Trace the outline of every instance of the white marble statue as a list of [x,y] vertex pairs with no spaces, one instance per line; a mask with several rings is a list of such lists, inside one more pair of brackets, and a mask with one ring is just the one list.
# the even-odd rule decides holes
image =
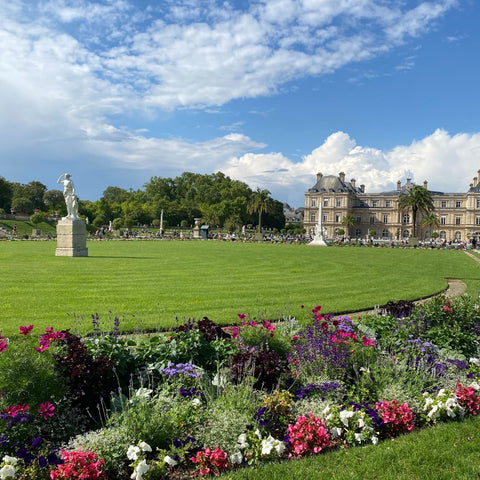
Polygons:
[[64,173],[58,179],[56,183],[63,184],[64,188],[63,192],[67,208],[67,216],[62,219],[79,219],[78,212],[78,201],[75,194],[75,188],[73,183],[70,178],[72,176],[68,173]]

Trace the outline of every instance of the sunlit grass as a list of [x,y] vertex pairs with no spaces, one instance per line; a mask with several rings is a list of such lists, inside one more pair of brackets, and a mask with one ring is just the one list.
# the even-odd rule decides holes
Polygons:
[[454,422],[443,424],[406,435],[393,440],[386,440],[375,446],[358,447],[321,454],[300,460],[266,464],[256,468],[246,468],[221,477],[226,480],[278,480],[282,479],[327,480],[442,480],[446,479],[469,480],[480,478],[480,417],[468,419],[458,423]]
[[299,316],[308,314],[313,305],[322,305],[324,312],[346,312],[366,309],[392,300],[421,298],[441,291],[447,286],[446,278],[461,278],[467,283],[470,293],[477,294],[480,289],[479,265],[462,252],[427,250],[354,247],[345,248],[279,244],[275,245],[233,242],[193,241],[88,241],[89,258],[55,257],[56,241],[26,242],[0,242],[0,270],[2,281],[0,301],[0,329],[5,333],[32,323],[41,326],[70,327],[74,319],[84,318],[82,329],[89,328],[90,315],[98,312],[102,321],[114,316],[121,317],[121,325],[125,330],[167,328],[175,324],[175,317],[208,317],[217,323],[234,323],[239,312],[274,319],[287,315]]

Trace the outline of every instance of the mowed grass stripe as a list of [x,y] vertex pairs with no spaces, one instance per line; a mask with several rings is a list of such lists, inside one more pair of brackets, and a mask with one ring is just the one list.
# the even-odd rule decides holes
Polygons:
[[316,304],[322,305],[324,312],[341,312],[365,309],[392,300],[421,298],[440,291],[446,287],[446,278],[461,278],[468,284],[470,294],[478,294],[480,287],[479,264],[461,252],[411,249],[312,247],[301,245],[278,245],[231,242],[132,241],[88,242],[89,258],[55,257],[56,242],[0,242],[0,271],[2,282],[0,301],[0,331],[17,331],[19,325],[37,324],[41,327],[53,325],[57,328],[68,328],[74,315],[89,319],[91,314],[98,312],[101,318],[120,316],[125,329],[134,329],[141,318],[141,328],[168,328],[175,324],[175,317],[208,317],[219,323],[234,323],[239,312],[274,319],[284,314],[304,315]]

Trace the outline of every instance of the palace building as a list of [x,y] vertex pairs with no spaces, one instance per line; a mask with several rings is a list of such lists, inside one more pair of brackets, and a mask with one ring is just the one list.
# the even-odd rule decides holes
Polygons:
[[[345,181],[345,173],[341,172],[337,176],[318,173],[316,184],[305,193],[304,227],[309,234],[314,235],[320,211],[322,216],[322,225],[328,239],[342,236],[354,238],[364,238],[368,236],[386,239],[406,240],[413,235],[413,226],[411,212],[401,212],[398,208],[400,195],[408,192],[414,184],[409,177],[403,186],[398,180],[396,190],[377,193],[366,193],[364,185],[358,186],[355,179]],[[480,169],[465,193],[446,193],[430,190],[434,205],[434,214],[438,217],[439,227],[421,227],[422,217],[420,212],[417,216],[416,235],[420,240],[430,239],[433,232],[437,232],[439,238],[447,242],[467,242],[474,238],[480,242]],[[343,223],[346,216],[352,221],[348,226]],[[345,230],[343,235],[338,234],[338,230]],[[427,188],[427,180],[422,185]]]

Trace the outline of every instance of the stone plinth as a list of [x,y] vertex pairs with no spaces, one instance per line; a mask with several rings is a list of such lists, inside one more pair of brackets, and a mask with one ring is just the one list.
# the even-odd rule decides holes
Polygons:
[[84,257],[88,257],[88,250],[86,247],[86,226],[84,221],[80,219],[76,219],[62,218],[57,225],[57,247],[55,255],[58,256]]

